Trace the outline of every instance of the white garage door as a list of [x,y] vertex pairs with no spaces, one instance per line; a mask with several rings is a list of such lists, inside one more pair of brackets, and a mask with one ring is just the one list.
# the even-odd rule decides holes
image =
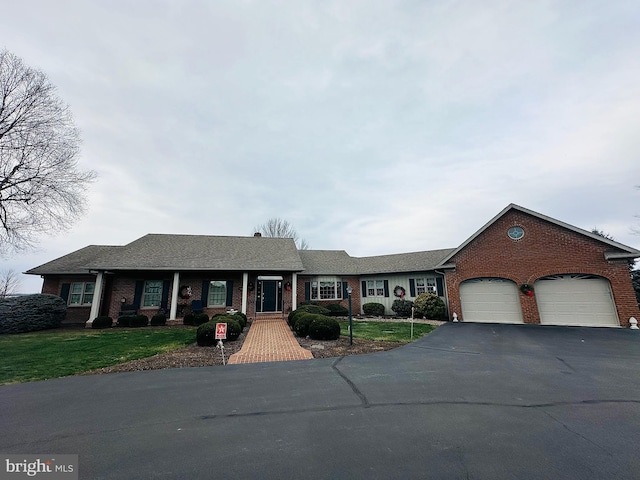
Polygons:
[[534,283],[534,289],[542,324],[555,325],[600,326],[619,326],[616,310],[611,292],[609,281],[603,278],[589,275],[557,275],[540,279]]
[[497,278],[481,278],[464,281],[460,286],[460,293],[463,321],[476,322],[511,323],[523,323],[523,319],[517,285],[513,281]]

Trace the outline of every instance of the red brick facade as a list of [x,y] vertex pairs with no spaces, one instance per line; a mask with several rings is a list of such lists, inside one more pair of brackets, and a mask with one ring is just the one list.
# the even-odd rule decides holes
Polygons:
[[[621,326],[628,326],[629,317],[640,315],[629,275],[627,260],[605,261],[604,252],[617,252],[614,247],[558,225],[517,210],[510,210],[498,219],[447,262],[455,265],[455,269],[446,271],[445,275],[450,317],[455,313],[462,318],[459,289],[461,282],[472,278],[491,277],[510,279],[518,285],[525,283],[535,286],[536,280],[549,275],[570,274],[586,274],[599,276],[609,280]],[[540,316],[535,297],[520,295],[521,306],[525,323],[540,324]],[[518,225],[524,229],[525,235],[517,242],[507,236],[508,228]]]

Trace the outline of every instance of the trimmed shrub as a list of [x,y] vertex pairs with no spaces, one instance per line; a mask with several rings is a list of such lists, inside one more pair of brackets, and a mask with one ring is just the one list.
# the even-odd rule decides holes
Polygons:
[[241,333],[242,329],[238,321],[229,315],[220,315],[208,322],[199,326],[196,333],[196,339],[199,346],[213,346],[216,342],[215,338],[216,326],[217,323],[227,323],[227,341],[233,341],[237,340]]
[[194,326],[195,324],[195,315],[191,313],[187,313],[189,314],[184,315],[183,320],[183,325],[187,325]]
[[242,324],[243,328],[246,327],[247,323],[248,323],[248,319],[246,315],[247,314],[245,314],[241,312],[237,312],[234,314],[240,316],[243,318],[243,322]]
[[113,324],[113,320],[112,317],[106,316],[98,316],[93,320],[92,325],[92,329],[98,329],[111,328]]
[[208,322],[199,326],[196,332],[196,341],[199,346],[212,346],[216,342],[215,338],[216,326],[215,322]]
[[129,323],[129,327],[133,328],[144,327],[148,326],[149,322],[149,318],[145,315],[136,315],[131,317]]
[[199,313],[194,315],[194,321],[193,325],[198,326],[202,325],[208,322],[209,318],[207,314],[205,313]]
[[336,319],[328,317],[317,316],[311,323],[308,329],[308,334],[310,338],[317,340],[334,340],[339,338],[340,334],[340,325]]
[[363,311],[365,315],[379,316],[383,316],[385,312],[385,308],[383,304],[379,303],[371,302],[370,303],[366,303],[362,305]]
[[414,309],[416,318],[439,319],[445,319],[446,308],[443,300],[437,295],[430,293],[422,293],[414,300]]
[[0,333],[20,333],[40,330],[59,327],[66,315],[67,306],[65,301],[60,297],[55,295],[41,294],[5,298],[0,300]]
[[132,319],[135,318],[135,315],[124,315],[117,318],[117,326],[120,327],[129,327]]
[[[225,323],[227,323],[227,341],[236,341],[242,332],[242,328],[240,324],[233,316],[229,316]],[[217,323],[222,323],[221,321]]]
[[242,330],[245,328],[246,324],[246,317],[243,317],[243,316],[236,313],[237,314],[230,315],[230,317],[236,320],[239,324]]
[[289,325],[294,329],[296,317],[303,313],[308,313],[326,315],[330,313],[328,309],[314,304],[308,304],[308,303],[300,306],[295,310],[289,314],[288,319]]
[[163,314],[157,314],[152,317],[150,322],[151,326],[161,326],[166,325],[167,318],[165,314],[161,313]]
[[327,315],[334,316],[348,316],[348,308],[345,307],[339,304],[330,304],[326,305],[326,307],[328,311],[329,309],[329,314]]
[[309,327],[313,321],[319,318],[330,318],[320,314],[307,313],[303,313],[295,318],[295,323],[293,326],[293,330],[298,337],[306,337],[309,333]]
[[398,316],[407,318],[411,316],[411,310],[413,306],[413,302],[409,300],[397,299],[393,303],[391,308]]

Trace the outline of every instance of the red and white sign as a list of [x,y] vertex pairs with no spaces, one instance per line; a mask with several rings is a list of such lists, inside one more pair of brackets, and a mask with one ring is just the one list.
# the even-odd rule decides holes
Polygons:
[[223,340],[227,338],[227,324],[225,323],[216,323],[216,330],[215,339],[223,339]]

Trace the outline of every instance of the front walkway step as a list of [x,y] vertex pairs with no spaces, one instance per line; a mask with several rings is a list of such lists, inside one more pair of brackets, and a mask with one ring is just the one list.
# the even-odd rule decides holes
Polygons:
[[259,316],[253,321],[243,345],[240,351],[232,355],[229,359],[228,364],[234,364],[268,362],[313,359],[312,353],[299,345],[285,321],[279,316]]

